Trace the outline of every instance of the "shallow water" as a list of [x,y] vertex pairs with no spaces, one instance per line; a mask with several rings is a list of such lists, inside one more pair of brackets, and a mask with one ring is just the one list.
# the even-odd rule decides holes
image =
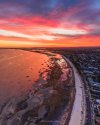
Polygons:
[[[61,92],[62,97],[60,98],[65,98],[67,99],[65,87],[64,86],[68,83],[66,82],[69,76],[70,72],[69,67],[65,60],[63,59],[61,55],[48,52],[39,52],[39,53],[21,50],[9,49],[3,49],[1,50],[0,51],[0,125],[6,125],[4,124],[11,125],[24,125],[33,123],[39,120],[40,118],[45,119],[45,114],[50,113],[49,110],[56,106],[55,101],[56,98],[58,102],[57,105],[60,103],[60,104],[63,102],[59,102],[59,97],[59,92]],[[62,107],[58,110],[59,114],[56,114],[56,113],[52,111],[54,115],[54,119],[56,120],[61,117],[64,108],[68,104],[64,102],[65,106],[60,106]],[[37,114],[37,118],[34,117],[35,113]],[[53,106],[52,102],[54,102]],[[30,113],[32,113],[32,117]],[[54,124],[53,122],[52,125]]]
[[47,63],[49,66],[49,57],[46,55],[33,52],[24,51],[22,50],[7,49],[3,49],[1,50],[0,51],[0,105],[6,100],[14,96],[18,96],[18,94],[22,94],[25,91],[29,90],[29,89],[35,82],[35,81],[39,79],[39,74],[44,70],[48,68]]

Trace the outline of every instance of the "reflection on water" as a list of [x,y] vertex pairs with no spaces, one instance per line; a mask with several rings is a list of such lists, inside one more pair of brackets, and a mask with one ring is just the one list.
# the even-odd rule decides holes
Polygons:
[[[3,99],[4,100],[16,95],[23,93],[23,91],[24,91],[28,90],[31,85],[34,84],[35,81],[39,79],[40,74],[46,69],[48,68],[49,62],[49,57],[46,55],[33,52],[31,52],[20,50],[0,50],[0,105],[1,103],[1,99],[3,103]],[[45,79],[45,75],[41,80],[43,81],[43,78]]]
[[[48,119],[60,120],[64,114],[64,111],[67,105],[68,108],[68,102],[70,99],[71,94],[69,94],[73,91],[71,89],[71,85],[69,90],[68,86],[73,84],[71,83],[73,83],[69,74],[70,74],[70,69],[68,65],[61,55],[55,54],[48,52],[39,52],[39,53],[20,50],[0,50],[0,66],[1,64],[0,71],[0,125],[35,125],[33,124],[38,125],[44,125],[44,123],[47,125],[43,119],[47,118]],[[57,125],[61,125],[59,123],[59,121]],[[50,124],[54,125],[54,122]]]

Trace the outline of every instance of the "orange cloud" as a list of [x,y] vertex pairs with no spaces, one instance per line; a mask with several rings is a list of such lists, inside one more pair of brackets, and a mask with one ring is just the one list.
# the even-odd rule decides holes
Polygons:
[[[89,27],[89,25],[83,24],[77,24],[77,25],[71,22],[67,21],[66,22],[64,21],[60,22],[52,19],[52,20],[47,19],[40,16],[33,16],[35,17],[27,18],[11,18],[7,20],[6,19],[2,19],[0,22],[0,47],[22,47],[39,47],[43,46],[52,47],[64,47],[87,46],[100,46],[100,36],[98,35],[94,35]],[[67,16],[73,14],[73,11],[70,10],[67,14]],[[76,12],[79,10],[75,9],[75,13]]]

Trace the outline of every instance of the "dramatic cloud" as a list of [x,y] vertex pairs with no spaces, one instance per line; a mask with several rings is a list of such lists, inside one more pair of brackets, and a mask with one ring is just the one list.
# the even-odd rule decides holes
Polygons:
[[8,0],[0,0],[0,44],[2,41],[2,46],[4,41],[9,41],[13,43],[13,41],[17,41],[20,45],[21,41],[27,44],[31,42],[31,44],[33,43],[33,47],[34,46],[36,42],[38,47],[39,46],[69,46],[92,46],[100,46],[100,0]]

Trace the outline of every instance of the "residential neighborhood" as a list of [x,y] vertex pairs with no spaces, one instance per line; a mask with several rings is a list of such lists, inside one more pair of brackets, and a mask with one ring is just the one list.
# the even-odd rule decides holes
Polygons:
[[87,106],[86,113],[87,111],[86,120],[86,125],[100,125],[100,49],[96,49],[90,52],[88,49],[83,50],[77,51],[77,50],[73,52],[66,56],[74,63],[74,64],[77,68],[79,72],[82,77],[84,83],[86,99],[86,108]]

